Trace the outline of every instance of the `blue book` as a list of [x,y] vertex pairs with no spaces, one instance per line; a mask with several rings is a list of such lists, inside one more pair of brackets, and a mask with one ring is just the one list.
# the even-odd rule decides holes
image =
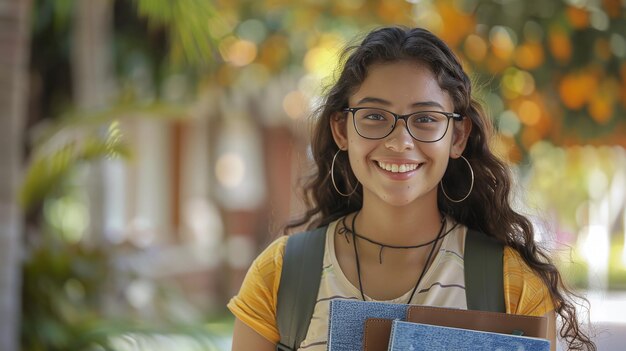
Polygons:
[[487,332],[431,325],[394,320],[392,324],[391,336],[388,351],[445,351],[449,350],[462,351],[473,351],[477,350],[496,351],[550,351],[550,342],[545,339]]
[[334,299],[330,301],[329,320],[329,330],[327,350],[332,351],[354,351],[363,349],[364,329],[365,322],[369,318],[402,319],[406,319],[408,305],[402,304],[394,304],[390,303],[342,299]]

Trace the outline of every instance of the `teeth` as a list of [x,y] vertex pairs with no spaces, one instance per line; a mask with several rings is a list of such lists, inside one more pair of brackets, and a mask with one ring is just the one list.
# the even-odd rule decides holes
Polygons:
[[393,164],[377,161],[378,166],[383,169],[394,173],[403,173],[415,170],[418,166],[418,164]]

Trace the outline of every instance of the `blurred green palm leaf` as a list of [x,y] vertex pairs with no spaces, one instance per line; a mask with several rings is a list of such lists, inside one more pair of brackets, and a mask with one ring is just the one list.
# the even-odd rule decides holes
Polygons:
[[217,13],[211,1],[201,0],[173,1],[167,0],[135,0],[139,15],[146,18],[151,26],[167,28],[170,41],[170,55],[174,63],[202,64],[210,62],[213,56],[213,49],[217,46],[217,42],[212,35],[209,24],[210,19],[216,17]]
[[[74,129],[75,134],[64,128],[64,142],[58,146],[54,146],[55,138],[51,138],[47,142],[40,144],[34,152],[34,156],[28,169],[20,193],[20,203],[27,212],[37,205],[42,203],[44,199],[54,191],[63,180],[74,168],[78,163],[93,161],[108,158],[130,158],[130,148],[122,141],[119,123],[115,121],[110,124],[105,136],[99,136],[97,128],[87,131]],[[65,135],[73,135],[66,140]]]
[[[137,12],[140,17],[145,18],[151,27],[165,30],[169,41],[169,54],[173,64],[202,65],[212,62],[217,42],[211,32],[210,20],[219,16],[212,1],[198,0],[173,1],[169,0],[133,0],[137,7]],[[35,27],[46,22],[47,16],[52,16],[54,24],[57,29],[66,27],[71,22],[76,0],[58,0],[51,2],[42,1],[36,5],[47,9],[42,13],[35,11],[33,21]]]

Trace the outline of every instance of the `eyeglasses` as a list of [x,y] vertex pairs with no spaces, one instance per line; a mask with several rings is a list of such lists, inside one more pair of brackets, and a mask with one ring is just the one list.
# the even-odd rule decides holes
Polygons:
[[364,107],[359,108],[345,108],[343,112],[351,112],[353,116],[354,127],[360,136],[367,139],[381,139],[386,137],[392,133],[399,119],[404,120],[406,128],[411,136],[418,141],[427,143],[440,141],[447,132],[449,119],[452,118],[456,121],[460,121],[464,118],[459,114],[450,112],[432,111],[421,111],[405,115],[399,115],[383,109]]

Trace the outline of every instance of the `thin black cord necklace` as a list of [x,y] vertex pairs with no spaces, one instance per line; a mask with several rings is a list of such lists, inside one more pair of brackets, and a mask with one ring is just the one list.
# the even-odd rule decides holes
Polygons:
[[[349,239],[346,233],[350,233],[354,237],[367,241],[380,247],[379,256],[379,263],[382,264],[382,254],[384,248],[401,249],[411,249],[424,247],[432,244],[449,234],[450,231],[446,232],[441,238],[437,237],[436,238],[424,243],[416,245],[401,246],[397,245],[390,245],[379,242],[358,234],[355,229],[355,220],[359,213],[358,211],[353,218],[352,223],[352,229],[348,228],[345,221],[347,217],[342,218],[342,228],[338,229],[338,234],[345,236],[347,242],[349,243]],[[443,224],[446,220],[445,216],[442,216],[441,225],[442,223],[442,228],[446,227]]]
[[407,302],[408,305],[413,297],[426,271],[426,268],[430,261],[435,250],[436,244],[437,242],[451,232],[456,226],[455,225],[442,235],[446,221],[444,217],[441,223],[441,226],[436,238],[426,243],[412,246],[393,246],[375,242],[359,235],[356,233],[355,222],[358,213],[352,218],[352,229],[348,229],[345,225],[345,216],[343,220],[344,228],[353,235],[353,245],[355,254],[357,273],[360,293],[363,301],[366,301],[361,276],[360,263],[356,242],[356,238],[363,238],[371,242],[381,246],[381,252],[383,247],[400,248],[410,248],[423,247],[432,244],[432,246],[424,266]]

